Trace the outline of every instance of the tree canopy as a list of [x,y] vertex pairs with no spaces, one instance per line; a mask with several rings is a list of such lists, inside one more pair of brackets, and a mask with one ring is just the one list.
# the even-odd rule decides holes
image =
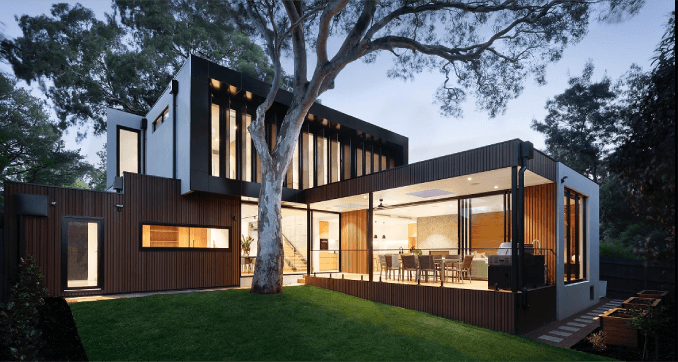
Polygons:
[[[337,75],[349,64],[360,59],[370,62],[380,53],[393,53],[394,65],[387,75],[394,77],[410,78],[425,70],[438,69],[445,77],[436,95],[444,114],[461,116],[461,105],[469,93],[475,96],[477,106],[492,116],[504,111],[508,101],[521,93],[526,79],[531,75],[539,83],[543,84],[546,64],[559,60],[565,47],[582,39],[592,17],[605,21],[615,21],[636,12],[643,2],[618,0],[589,2],[575,1],[443,1],[366,1],[326,0],[282,2],[266,1],[240,1],[236,9],[242,16],[237,19],[257,30],[251,34],[260,36],[274,67],[274,81],[265,100],[257,109],[256,118],[248,128],[262,164],[262,185],[259,197],[258,229],[259,245],[252,289],[256,293],[278,293],[282,291],[282,235],[280,231],[280,205],[283,178],[291,160],[303,122],[312,104],[320,95],[336,86]],[[292,101],[283,121],[275,147],[269,151],[265,136],[264,115],[273,103],[282,74],[281,57],[287,50],[293,59]],[[327,41],[331,38],[339,40],[338,50],[331,51]]]
[[50,120],[44,101],[31,96],[26,90],[16,86],[16,80],[0,73],[0,183],[4,191],[4,182],[9,180],[13,181],[62,186],[75,184],[77,180],[85,178],[91,173],[92,166],[83,161],[84,157],[80,155],[79,150],[66,150],[62,138],[62,131]]
[[668,237],[659,240],[647,238],[640,249],[647,258],[669,261],[675,263],[675,180],[676,174],[675,163],[676,135],[675,112],[675,10],[670,16],[665,34],[656,51],[648,88],[645,95],[636,99],[629,108],[621,144],[610,158],[611,169],[619,173],[621,179],[629,189],[634,211],[648,222],[668,232]]
[[564,163],[575,170],[589,177],[594,181],[599,182],[605,174],[604,167],[604,159],[610,150],[609,146],[617,135],[620,126],[619,111],[615,102],[619,96],[613,89],[612,81],[606,77],[598,82],[591,81],[594,66],[589,59],[580,77],[570,77],[568,82],[569,86],[564,92],[547,101],[546,107],[548,113],[543,122],[533,119],[532,128],[546,136],[546,152],[555,159]]
[[146,114],[190,54],[195,54],[266,81],[272,81],[273,71],[260,47],[250,41],[249,37],[236,28],[228,0],[201,1],[175,0],[167,1],[119,0],[112,3],[112,14],[106,14],[104,21],[97,19],[93,11],[81,5],[53,4],[50,15],[24,16],[16,19],[24,35],[13,40],[3,40],[0,50],[12,66],[17,78],[30,82],[37,80],[53,103],[62,128],[92,124],[95,135],[105,132],[105,107],[112,107],[131,113]]

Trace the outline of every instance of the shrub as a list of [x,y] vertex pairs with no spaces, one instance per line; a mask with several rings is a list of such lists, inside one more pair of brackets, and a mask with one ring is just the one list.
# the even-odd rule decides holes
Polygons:
[[47,294],[47,290],[44,285],[43,276],[31,255],[21,259],[18,268],[18,281],[11,289],[7,305],[0,304],[0,340],[4,348],[8,348],[11,355],[17,360],[35,360],[40,349],[44,343],[41,338],[41,332],[38,328],[39,318],[38,307],[44,304],[44,298]]
[[587,339],[592,345],[595,350],[598,351],[602,351],[606,349],[607,347],[605,343],[605,334],[602,330],[597,332],[590,335]]

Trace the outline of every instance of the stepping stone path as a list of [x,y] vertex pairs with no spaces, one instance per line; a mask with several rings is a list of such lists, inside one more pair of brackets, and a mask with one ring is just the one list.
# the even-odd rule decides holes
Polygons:
[[607,302],[601,306],[597,306],[595,309],[580,313],[570,317],[563,321],[557,321],[552,323],[548,332],[536,338],[542,342],[565,347],[569,347],[561,344],[561,342],[566,343],[567,341],[563,342],[566,337],[576,336],[577,332],[587,333],[578,338],[583,338],[596,328],[599,324],[599,316],[611,309],[620,307],[623,301],[614,299]]

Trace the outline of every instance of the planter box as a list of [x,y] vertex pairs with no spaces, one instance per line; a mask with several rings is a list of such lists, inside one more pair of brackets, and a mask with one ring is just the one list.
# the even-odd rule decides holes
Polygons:
[[642,297],[632,297],[625,300],[622,304],[622,308],[629,309],[641,309],[645,310],[652,309],[656,308],[660,303],[661,299]]
[[663,301],[666,297],[668,295],[668,291],[652,290],[643,290],[639,292],[638,291],[637,296],[643,298],[654,298],[659,299]]
[[615,315],[617,311],[627,311],[626,309],[620,308],[616,308],[606,312],[600,317],[601,327],[605,334],[605,344],[621,345],[638,348],[639,343],[638,343],[640,332],[628,323],[633,317],[620,317]]

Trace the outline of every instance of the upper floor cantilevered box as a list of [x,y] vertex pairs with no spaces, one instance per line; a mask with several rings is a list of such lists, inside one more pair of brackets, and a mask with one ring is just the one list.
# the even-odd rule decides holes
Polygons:
[[[113,185],[115,177],[121,177],[124,171],[180,179],[182,194],[198,191],[232,195],[257,197],[260,178],[260,164],[247,127],[255,116],[256,108],[263,100],[269,88],[268,84],[197,57],[191,56],[150,111],[144,115],[135,115],[112,109],[108,110],[107,120],[108,134],[108,185]],[[353,178],[407,164],[408,140],[403,136],[316,103],[312,107],[302,129],[298,144],[284,184],[283,200],[304,203],[302,190]],[[266,115],[266,136],[270,148],[274,147],[283,118],[291,101],[291,93],[280,90],[274,104]]]

